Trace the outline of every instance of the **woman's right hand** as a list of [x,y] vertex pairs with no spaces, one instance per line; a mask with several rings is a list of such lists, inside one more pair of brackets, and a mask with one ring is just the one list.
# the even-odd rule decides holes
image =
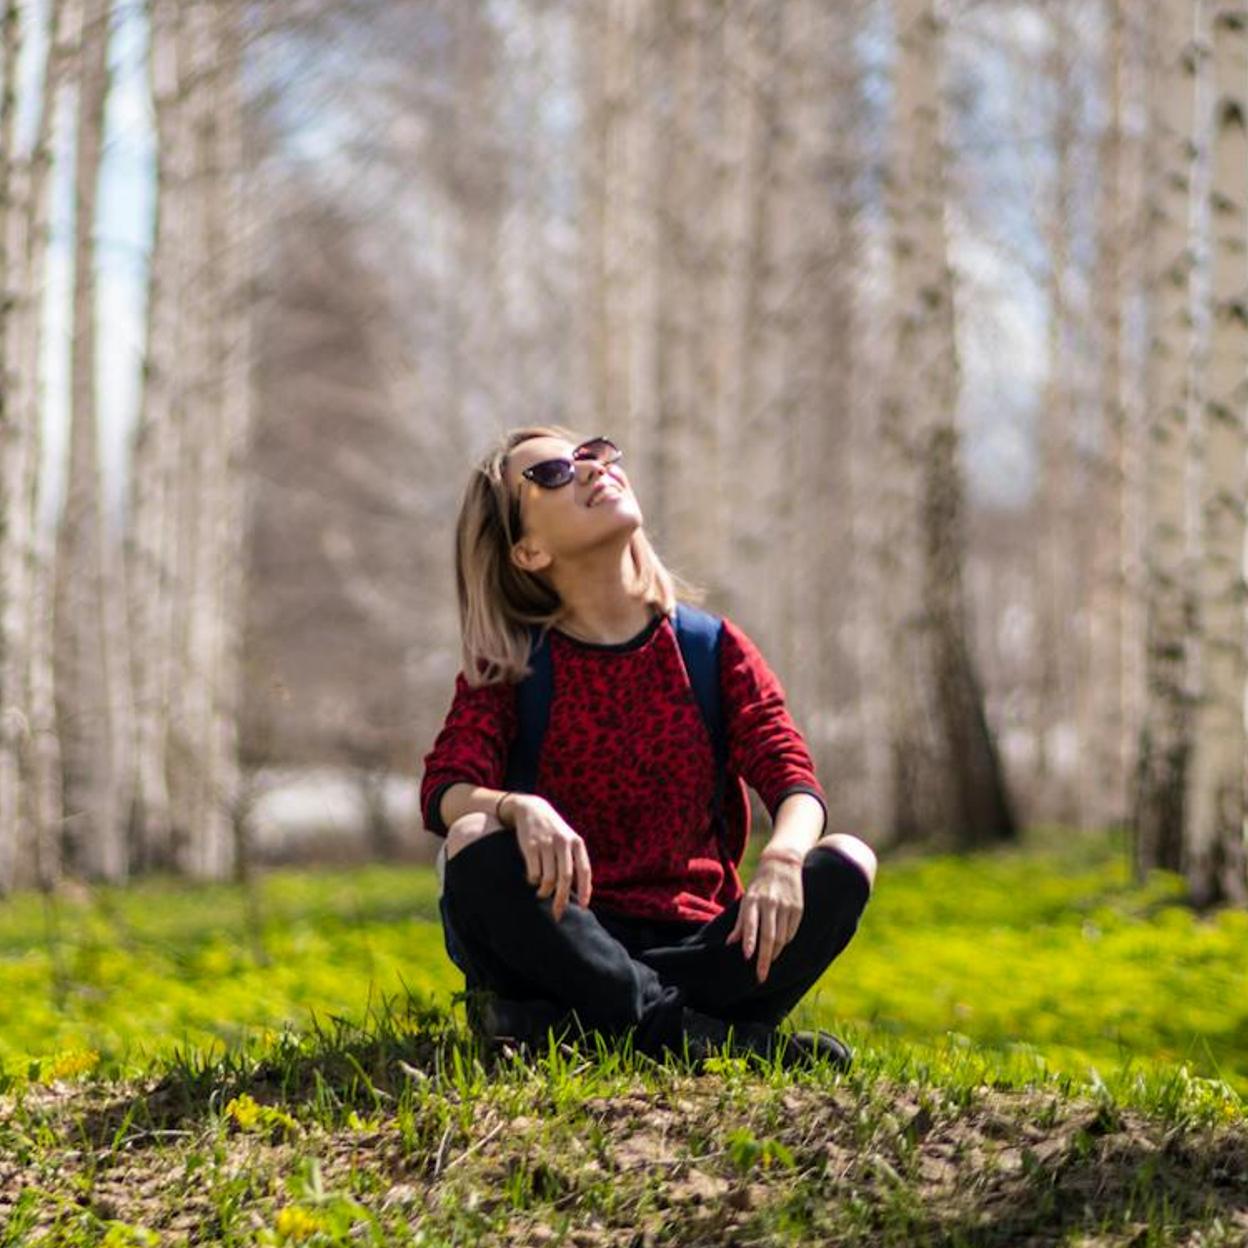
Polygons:
[[588,906],[592,890],[589,856],[583,839],[564,820],[547,800],[537,795],[512,793],[504,800],[503,813],[514,828],[518,845],[525,863],[528,882],[537,886],[537,896],[543,899],[553,894],[552,912],[556,922],[562,918],[574,885],[579,905]]

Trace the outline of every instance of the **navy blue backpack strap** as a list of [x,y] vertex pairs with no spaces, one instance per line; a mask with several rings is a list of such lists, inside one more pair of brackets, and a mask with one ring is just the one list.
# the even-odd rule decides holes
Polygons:
[[727,832],[724,809],[727,780],[727,744],[722,714],[719,669],[722,618],[683,603],[677,603],[675,617],[675,632],[694,694],[711,739],[715,766],[715,783],[712,807],[712,819],[724,858],[728,859]]
[[534,647],[530,660],[531,674],[517,684],[517,727],[504,777],[504,787],[509,790],[531,793],[535,788],[541,747],[548,723],[553,695],[553,671],[550,649],[549,634],[543,637],[539,625],[530,630]]

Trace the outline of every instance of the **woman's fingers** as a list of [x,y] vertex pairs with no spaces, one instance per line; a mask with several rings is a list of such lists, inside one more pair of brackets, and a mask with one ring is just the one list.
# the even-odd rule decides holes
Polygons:
[[539,847],[527,837],[516,837],[524,861],[527,881],[530,885],[537,885],[541,878],[541,859]]
[[552,898],[552,913],[557,922],[565,912],[574,889],[581,905],[588,906],[592,890],[591,867],[587,849],[581,837],[567,830],[517,826],[517,842],[523,856],[528,883],[536,887],[538,899]]
[[758,911],[757,902],[748,892],[742,902],[741,916],[742,926],[742,949],[744,957],[748,960],[754,955],[757,937]]
[[795,938],[800,927],[803,914],[803,908],[797,908],[791,913],[788,933],[785,940],[786,945]]
[[756,969],[759,982],[764,982],[767,977],[776,948],[777,922],[775,905],[769,905],[762,908],[760,923],[760,933],[758,959]]
[[571,845],[566,839],[556,844],[555,851],[557,867],[557,879],[552,906],[552,913],[556,923],[561,919],[567,905],[573,881],[573,855]]
[[588,907],[592,891],[591,868],[588,853],[583,840],[578,837],[573,844],[573,855],[577,881],[577,897],[581,906]]
[[540,878],[537,890],[537,896],[542,899],[549,897],[553,893],[557,883],[558,875],[558,868],[556,854],[553,845],[548,842],[542,845],[539,850],[540,858]]

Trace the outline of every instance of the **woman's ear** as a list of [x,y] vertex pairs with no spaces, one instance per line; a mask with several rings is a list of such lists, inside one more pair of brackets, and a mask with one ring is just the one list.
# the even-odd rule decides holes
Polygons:
[[539,545],[531,542],[526,536],[512,545],[510,554],[513,563],[522,570],[531,573],[539,572],[551,564],[551,555]]

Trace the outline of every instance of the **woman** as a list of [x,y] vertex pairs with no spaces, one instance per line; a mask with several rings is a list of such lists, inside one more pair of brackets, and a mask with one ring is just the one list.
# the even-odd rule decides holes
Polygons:
[[[612,1036],[631,1031],[638,1050],[710,1052],[724,1045],[800,1063],[818,1055],[844,1065],[850,1058],[842,1043],[823,1031],[782,1038],[776,1027],[850,940],[873,885],[876,858],[862,840],[843,834],[824,835],[827,807],[806,746],[786,709],[783,690],[752,642],[738,627],[689,606],[690,592],[663,566],[644,533],[642,513],[612,442],[544,425],[510,431],[473,471],[459,514],[455,563],[464,656],[450,711],[426,761],[420,797],[426,827],[443,836],[441,905],[448,949],[466,976],[472,1022],[489,1039],[541,1040],[547,1026],[567,1019]],[[691,686],[690,629],[698,622],[714,630],[718,710],[702,707]],[[750,827],[745,781],[755,789],[772,816],[773,831],[747,889],[737,871]],[[545,728],[524,783],[506,784],[526,743],[533,753],[533,679],[521,684],[539,655],[548,665]]]

